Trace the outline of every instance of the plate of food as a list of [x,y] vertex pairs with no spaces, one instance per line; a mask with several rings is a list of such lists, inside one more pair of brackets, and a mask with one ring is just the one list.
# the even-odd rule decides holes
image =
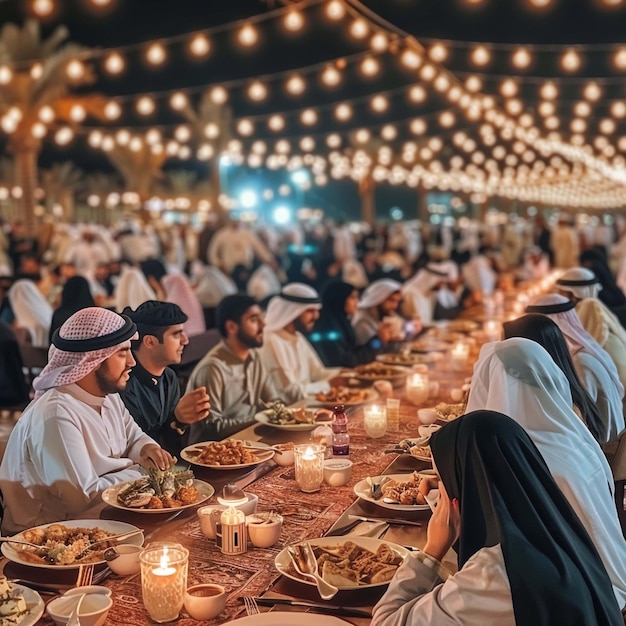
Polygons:
[[202,442],[188,446],[181,451],[181,458],[190,463],[200,466],[218,470],[225,470],[240,469],[260,464],[273,458],[275,451],[268,445],[260,442],[230,439],[217,442],[213,441]]
[[338,404],[342,404],[346,406],[355,406],[378,399],[379,394],[375,389],[369,388],[338,386],[332,386],[328,392],[324,393],[319,393],[310,399],[311,403],[316,403],[319,405],[331,407]]
[[[127,538],[108,542],[102,541],[106,538],[141,530],[137,527],[127,523],[111,520],[90,519],[88,520],[70,520],[38,526],[13,535],[12,538],[37,544],[38,548],[7,542],[3,543],[1,547],[2,554],[11,561],[24,565],[48,569],[74,569],[83,564],[95,564],[106,563],[103,554],[107,547],[120,543],[128,543],[142,546],[144,535],[140,532]],[[97,549],[90,550],[90,545],[98,542]]]
[[430,435],[426,436],[422,436],[415,439],[403,439],[392,449],[385,451],[388,452],[394,452],[400,454],[408,454],[417,459],[428,463],[432,463],[432,456],[429,444]]
[[444,330],[448,332],[461,333],[468,333],[477,329],[478,325],[475,321],[469,320],[450,320],[442,322],[436,324],[435,327],[438,330]]
[[150,470],[147,476],[133,481],[129,481],[107,488],[102,494],[103,501],[112,507],[142,513],[166,513],[199,505],[209,499],[215,492],[213,486],[206,482],[195,479],[191,470],[173,471]]
[[424,337],[415,341],[410,344],[410,349],[415,352],[419,352],[428,353],[433,351],[437,352],[441,352],[452,349],[452,344],[437,338]]
[[378,362],[373,362],[355,367],[351,376],[361,381],[372,382],[379,380],[388,380],[394,386],[398,386],[404,383],[409,372],[404,368],[396,366],[388,365]]
[[43,614],[45,608],[45,604],[40,595],[35,591],[25,586],[9,583],[3,575],[0,579],[0,604],[2,607],[2,618],[0,622],[4,623],[3,620],[8,624],[15,624],[21,626],[34,626]]
[[392,474],[365,478],[354,485],[354,493],[360,498],[384,508],[400,511],[413,511],[428,510],[429,506],[424,496],[419,490],[420,483],[425,479],[434,477],[434,471],[414,472],[410,474]]
[[465,403],[448,403],[442,402],[433,407],[433,409],[437,415],[437,419],[448,422],[458,418],[465,413],[466,405]]
[[[399,545],[383,540],[364,537],[354,537],[344,541],[336,537],[313,538],[309,542],[318,561],[320,576],[340,590],[353,590],[387,585],[404,559],[410,553],[407,549]],[[300,575],[293,566],[289,551],[286,547],[275,557],[275,566],[280,573],[294,580],[315,587],[315,582]],[[301,543],[292,546],[297,550]]]
[[266,409],[255,414],[255,420],[260,423],[280,430],[295,431],[308,431],[313,430],[319,424],[332,422],[332,416],[323,409],[308,409],[304,407],[288,407],[281,401],[276,401]]
[[443,359],[443,354],[439,352],[423,353],[412,352],[404,353],[405,352],[394,354],[390,353],[378,355],[375,359],[382,363],[393,366],[401,366],[410,367],[417,364],[428,363],[432,363]]

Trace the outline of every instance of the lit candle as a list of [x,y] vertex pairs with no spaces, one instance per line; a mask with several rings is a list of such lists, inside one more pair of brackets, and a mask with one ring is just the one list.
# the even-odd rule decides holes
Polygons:
[[144,605],[153,621],[160,623],[172,621],[178,618],[184,599],[184,594],[187,584],[188,551],[179,544],[150,544],[140,553],[141,571],[142,595]]
[[429,381],[427,373],[415,373],[407,378],[406,389],[406,395],[408,400],[415,405],[419,405],[427,401],[429,394]]
[[364,412],[364,427],[367,434],[373,438],[379,438],[385,435],[387,428],[387,412],[386,407],[382,407],[377,405],[374,405],[365,407]]
[[294,446],[295,462],[295,477],[300,489],[304,492],[314,492],[320,490],[323,480],[323,472],[324,450],[323,446],[304,445]]
[[452,369],[456,371],[464,369],[467,367],[469,358],[469,345],[463,342],[457,342],[454,346],[451,352],[451,361]]
[[483,330],[484,336],[486,342],[496,341],[500,340],[501,334],[501,330],[500,323],[494,320],[489,320],[484,322],[483,326]]

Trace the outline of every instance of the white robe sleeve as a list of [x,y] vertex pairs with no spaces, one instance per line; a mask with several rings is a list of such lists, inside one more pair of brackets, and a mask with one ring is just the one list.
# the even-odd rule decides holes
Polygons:
[[451,576],[443,583],[437,571],[411,554],[398,570],[387,591],[374,608],[371,626],[457,626],[463,624],[510,626],[515,625],[511,593],[500,546],[484,548],[474,555],[457,574]]

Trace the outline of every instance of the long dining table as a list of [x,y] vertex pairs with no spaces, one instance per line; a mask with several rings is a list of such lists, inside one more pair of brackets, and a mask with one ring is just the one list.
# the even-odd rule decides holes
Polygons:
[[[245,596],[263,597],[261,610],[300,611],[316,612],[317,608],[286,606],[281,602],[294,600],[361,610],[365,612],[364,617],[338,614],[347,622],[359,626],[368,625],[371,620],[367,615],[385,590],[384,586],[359,590],[340,591],[331,601],[325,603],[320,598],[315,587],[283,576],[273,564],[277,554],[288,545],[330,534],[340,543],[350,537],[341,530],[350,527],[354,515],[370,518],[394,518],[401,523],[382,526],[385,540],[410,548],[423,548],[430,510],[396,511],[358,498],[354,492],[355,484],[369,476],[377,476],[384,473],[410,473],[428,468],[431,464],[407,454],[386,453],[402,440],[419,438],[417,411],[421,407],[433,407],[439,402],[454,402],[451,398],[471,376],[472,364],[478,353],[480,341],[471,342],[472,351],[465,365],[452,367],[449,358],[429,365],[430,382],[438,382],[436,392],[418,406],[407,399],[403,382],[393,390],[393,396],[400,399],[399,420],[389,426],[384,436],[373,439],[365,433],[363,404],[347,409],[350,439],[350,458],[353,463],[351,479],[345,486],[332,487],[324,483],[319,491],[305,494],[298,488],[293,466],[283,467],[270,460],[245,469],[218,470],[192,465],[196,478],[211,483],[216,493],[206,504],[213,504],[225,485],[232,484],[258,495],[258,511],[274,511],[283,515],[284,523],[279,542],[270,548],[262,549],[251,547],[241,555],[223,555],[214,541],[203,536],[195,507],[172,513],[150,514],[114,508],[100,500],[80,518],[124,521],[144,529],[145,543],[160,541],[180,543],[189,550],[188,585],[204,582],[219,583],[230,593],[226,606],[218,617],[208,622],[198,622],[182,611],[177,623],[183,626],[223,624],[246,614],[241,598]],[[114,602],[105,625],[143,626],[151,622],[142,602],[140,574],[120,578],[105,569],[95,577],[105,577],[100,583],[111,589]],[[281,430],[256,422],[233,437],[272,445],[286,442],[303,443],[310,442],[311,432]],[[8,577],[59,585],[72,585],[76,576],[76,570],[54,572],[4,561],[0,565]],[[452,570],[456,568],[455,555],[450,552],[443,563]],[[37,624],[52,626],[53,622],[46,612]]]

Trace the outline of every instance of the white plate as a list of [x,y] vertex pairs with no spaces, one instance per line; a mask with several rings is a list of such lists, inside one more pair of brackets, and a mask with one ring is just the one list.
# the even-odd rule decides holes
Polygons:
[[103,501],[110,506],[120,509],[140,513],[153,514],[174,512],[193,507],[201,504],[210,498],[216,492],[212,485],[200,480],[194,479],[193,484],[199,492],[199,499],[192,504],[182,506],[157,509],[134,508],[122,505],[117,498],[120,491],[133,481],[128,481],[105,489],[102,495]]
[[[69,528],[74,528],[78,527],[87,528],[98,528],[114,534],[121,534],[141,529],[131,524],[112,520],[89,519],[87,520],[69,520],[41,525],[33,528],[36,529],[45,529],[50,526],[57,524],[61,524]],[[75,569],[80,567],[81,563],[77,563],[68,565],[57,565],[45,563],[38,563],[22,558],[20,555],[21,550],[6,542],[4,542],[1,547],[2,554],[11,561],[28,566],[46,569],[54,569],[58,570]],[[128,543],[141,546],[144,539],[142,534],[138,534],[127,539],[121,540],[121,543]],[[107,562],[103,559],[99,561],[90,561],[89,564],[98,564]],[[17,539],[23,539],[23,532],[12,536]]]
[[24,616],[19,623],[19,626],[34,626],[44,613],[45,604],[39,593],[29,588],[22,585],[10,584],[11,589],[19,590],[23,595],[26,602],[29,613]]
[[[429,510],[429,504],[417,505],[407,505],[384,502],[382,497],[378,500],[371,497],[371,488],[366,478],[355,484],[354,489],[354,493],[360,498],[384,508],[399,511],[414,511]],[[391,474],[382,476],[370,477],[373,479],[389,478],[401,482],[406,482],[411,475],[409,472],[402,474]],[[428,475],[428,471],[424,472],[417,472],[420,474]]]
[[228,465],[216,465],[206,464],[198,460],[198,457],[193,453],[214,442],[207,441],[201,442],[188,446],[181,451],[180,455],[182,459],[190,463],[200,466],[218,470],[227,470],[240,469],[257,465],[263,462],[270,460],[274,456],[275,452],[265,443],[253,441],[243,441],[244,445],[248,447],[264,450],[264,452],[256,455],[257,459],[253,462],[247,463]]
[[303,621],[303,613],[299,612],[276,612],[272,611],[243,617],[235,620],[224,623],[224,626],[302,626],[303,623],[315,623],[315,626],[348,626],[350,623],[332,616],[320,614],[307,614],[315,619],[310,622],[307,620]]
[[[348,541],[375,553],[381,545],[385,544],[401,557],[404,558],[410,553],[407,549],[397,544],[387,541],[379,539],[366,537],[328,537],[314,538],[307,542],[314,546],[318,546],[327,547],[340,545]],[[291,559],[287,548],[285,548],[275,557],[275,565],[278,571],[287,577],[298,582],[312,586],[316,586],[315,582],[311,580],[302,578],[292,573]],[[358,590],[389,585],[389,581],[383,583],[349,586],[338,586],[338,590]]]
[[376,400],[379,396],[378,392],[374,389],[367,389],[366,397],[362,400],[352,402],[348,402],[336,400],[320,400],[315,396],[311,396],[307,397],[307,404],[311,405],[327,407],[331,408],[337,405],[343,404],[345,407],[358,406]]
[[281,424],[275,423],[270,421],[268,415],[269,411],[265,410],[257,413],[255,416],[255,420],[260,423],[274,428],[279,430],[292,431],[309,431],[314,429],[318,426],[323,424],[330,425],[333,421],[316,421],[312,423],[301,423]]

